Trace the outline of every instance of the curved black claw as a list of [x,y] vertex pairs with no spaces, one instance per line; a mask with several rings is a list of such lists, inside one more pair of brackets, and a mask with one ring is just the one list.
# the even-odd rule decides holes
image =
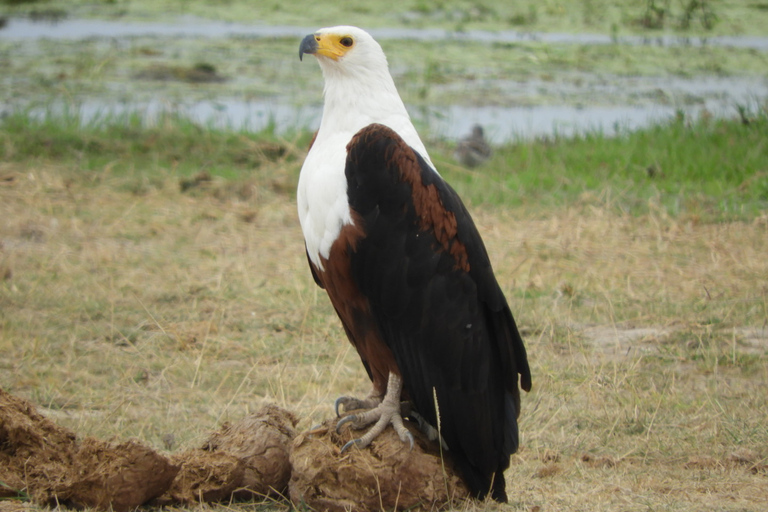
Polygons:
[[340,453],[343,453],[351,447],[356,445],[360,445],[364,442],[359,438],[352,440],[348,442],[341,448]]
[[413,434],[409,431],[407,431],[405,435],[409,443],[409,450],[412,451],[414,447],[415,441]]
[[341,417],[341,405],[343,408],[344,412],[361,409],[369,409],[377,407],[381,403],[381,399],[373,396],[363,399],[346,396],[342,396],[337,398],[334,404],[334,409],[337,417]]
[[356,415],[349,415],[343,418],[342,418],[337,422],[336,429],[335,429],[337,433],[341,433],[341,426],[347,423],[358,421]]

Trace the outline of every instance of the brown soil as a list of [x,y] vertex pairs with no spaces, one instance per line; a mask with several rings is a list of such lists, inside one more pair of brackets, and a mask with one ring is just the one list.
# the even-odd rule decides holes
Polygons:
[[117,512],[127,511],[160,495],[171,483],[179,469],[165,457],[135,441],[116,444],[89,438],[79,441],[73,433],[56,425],[38,413],[30,403],[0,391],[0,480],[6,484],[0,491],[0,497],[12,497],[26,494],[39,503],[53,506],[59,504],[82,508],[112,509]]
[[442,459],[436,443],[429,442],[423,434],[411,425],[407,425],[417,441],[412,451],[399,438],[393,429],[387,429],[373,441],[369,448],[361,449],[353,447],[341,454],[341,447],[361,432],[345,429],[338,435],[335,430],[335,419],[296,438],[290,458],[293,470],[289,488],[291,501],[295,504],[304,504],[315,510],[334,511],[405,510],[418,506],[428,510],[444,507],[468,498],[468,491],[447,460]]
[[234,424],[224,424],[219,431],[212,433],[201,449],[190,450],[172,456],[171,460],[182,468],[167,493],[160,498],[158,504],[220,501],[230,499],[245,499],[259,496],[280,495],[287,487],[291,472],[289,453],[296,433],[294,428],[298,420],[293,414],[273,405],[269,405]]
[[293,414],[273,406],[268,406],[234,424],[227,424],[212,434],[202,449],[191,450],[167,457],[134,440],[118,443],[107,442],[88,437],[79,441],[74,433],[55,424],[37,412],[31,403],[11,395],[0,389],[0,483],[0,498],[29,498],[42,505],[57,505],[123,512],[149,502],[160,505],[215,501],[280,493],[287,488],[290,472],[288,454],[295,434],[294,427],[297,421]]

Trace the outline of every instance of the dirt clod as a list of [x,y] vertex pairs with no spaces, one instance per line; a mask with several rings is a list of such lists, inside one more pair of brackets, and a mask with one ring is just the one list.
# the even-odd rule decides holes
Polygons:
[[341,447],[361,432],[342,428],[342,434],[335,433],[335,420],[330,420],[320,427],[299,435],[296,439],[291,454],[292,474],[289,487],[291,500],[297,506],[306,505],[317,511],[333,511],[354,510],[358,511],[404,509],[419,506],[425,509],[440,508],[467,498],[469,493],[447,458],[443,460],[436,443],[429,442],[421,432],[409,424],[409,428],[416,440],[413,450],[399,439],[393,429],[387,429],[373,441],[370,447],[365,449],[351,448],[341,454]]
[[255,413],[235,423],[226,423],[217,431],[212,433],[201,449],[189,450],[173,456],[172,460],[181,466],[180,473],[166,494],[160,498],[159,504],[221,501],[233,498],[245,499],[257,496],[280,495],[287,488],[291,473],[289,454],[295,434],[296,417],[291,413],[274,405],[267,405]]
[[113,510],[119,512],[130,510],[160,495],[170,484],[178,470],[168,459],[135,441],[114,444],[90,438],[79,441],[73,433],[55,424],[37,412],[33,405],[0,389],[0,480],[6,484],[0,491],[0,496],[9,497],[26,495],[41,504],[53,505],[57,504]]
[[171,505],[176,503],[191,504],[198,502],[215,502],[227,500],[239,487],[245,471],[245,466],[242,460],[229,454],[221,452],[212,452],[200,449],[186,451],[172,456],[171,460],[181,468],[168,491],[156,501],[158,505]]
[[179,467],[160,454],[136,441],[132,440],[118,444],[110,443],[87,437],[80,445],[75,457],[74,472],[71,476],[71,483],[65,490],[65,501],[79,508],[111,509],[117,512],[131,510],[157,497],[167,489],[178,473]]
[[206,450],[231,454],[243,461],[245,470],[241,486],[244,490],[235,497],[254,493],[264,495],[279,493],[287,488],[291,473],[289,456],[295,434],[295,426],[298,420],[293,414],[274,405],[267,405],[256,413],[233,424],[224,424],[220,430],[212,434],[204,446]]

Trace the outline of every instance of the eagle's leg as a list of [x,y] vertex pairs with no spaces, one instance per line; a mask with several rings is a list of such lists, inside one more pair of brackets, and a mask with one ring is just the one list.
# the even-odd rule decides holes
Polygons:
[[414,437],[404,425],[401,413],[401,406],[400,397],[403,383],[400,376],[390,372],[389,376],[386,394],[378,405],[372,409],[356,414],[352,414],[342,418],[337,424],[336,429],[338,433],[342,425],[350,423],[353,428],[360,429],[372,423],[375,423],[368,432],[359,438],[351,441],[344,445],[342,452],[354,445],[362,448],[368,446],[374,438],[378,436],[390,423],[403,442],[408,442],[412,450],[414,445]]

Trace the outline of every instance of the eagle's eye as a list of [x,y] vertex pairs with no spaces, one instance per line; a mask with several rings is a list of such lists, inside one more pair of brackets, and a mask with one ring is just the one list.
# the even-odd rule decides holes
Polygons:
[[343,46],[348,48],[352,46],[354,42],[352,38],[348,36],[347,36],[340,38],[340,44]]

